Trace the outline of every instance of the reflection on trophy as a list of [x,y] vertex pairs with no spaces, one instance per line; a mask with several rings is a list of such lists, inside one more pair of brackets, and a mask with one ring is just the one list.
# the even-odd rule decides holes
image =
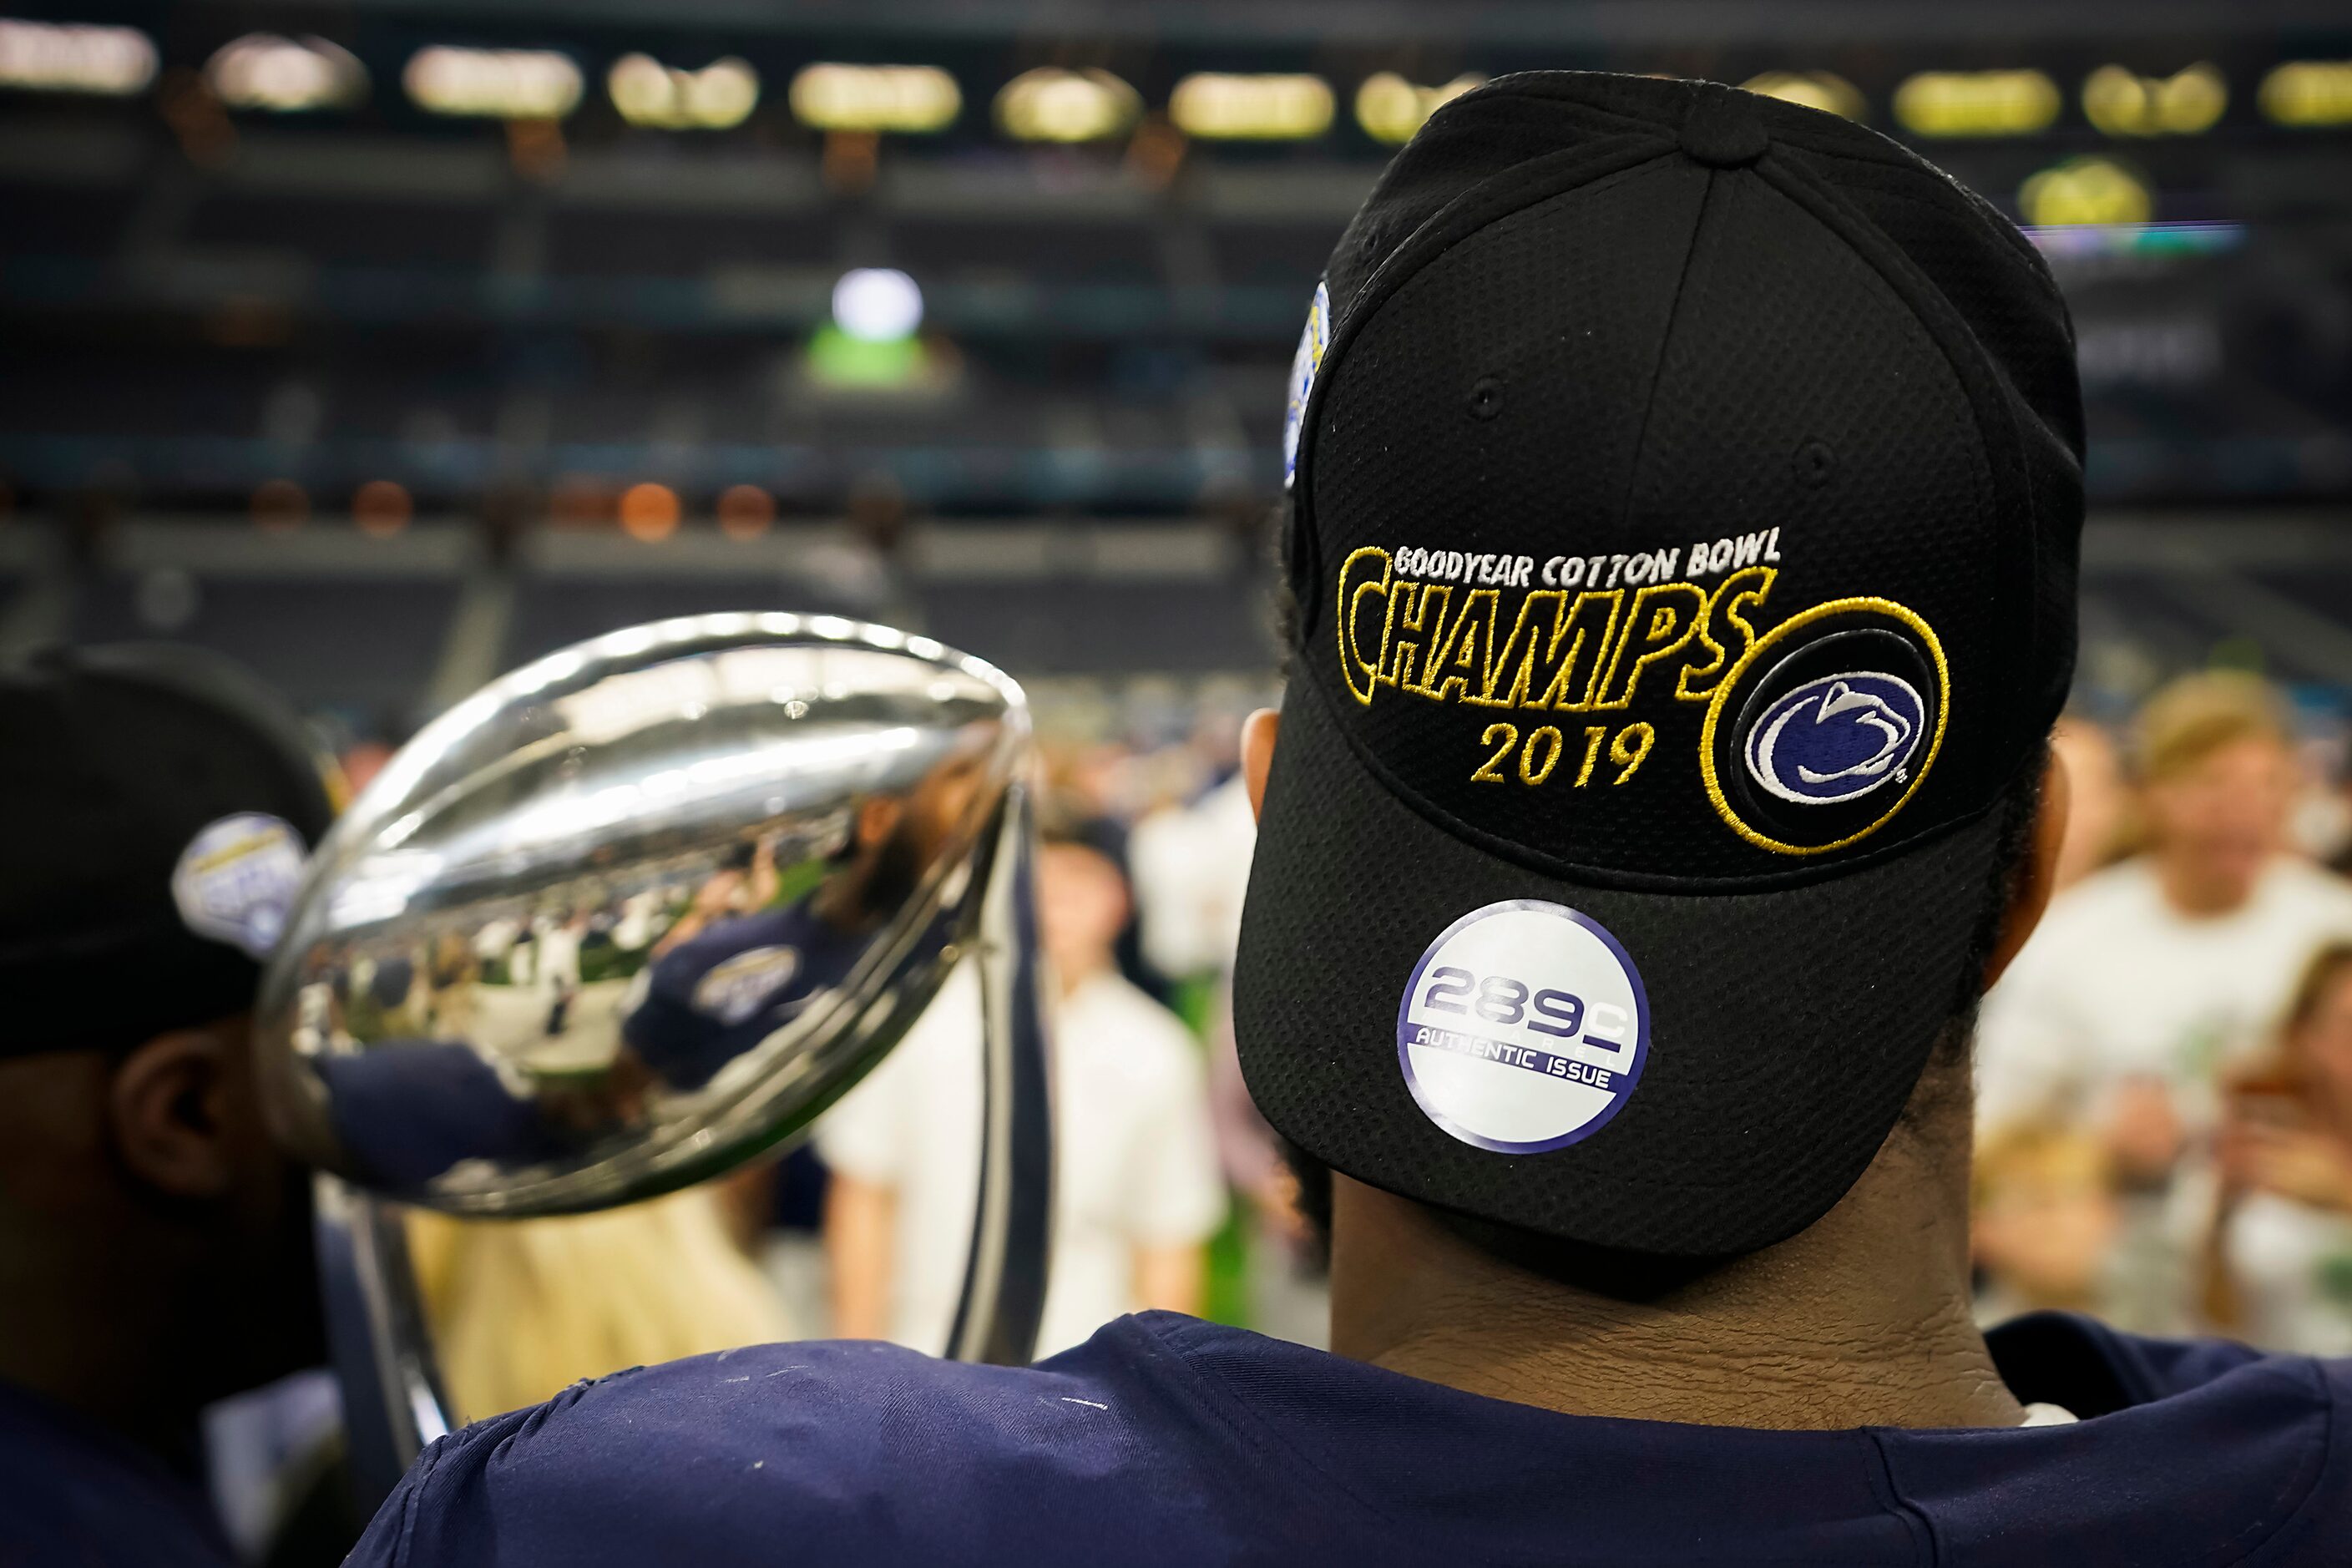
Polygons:
[[520,669],[442,716],[395,758],[321,846],[266,984],[261,1026],[265,1082],[279,1135],[322,1169],[322,1261],[357,1462],[384,1483],[451,1420],[490,1413],[453,1410],[437,1377],[403,1205],[506,1220],[610,1209],[679,1190],[792,1139],[894,1045],[962,958],[978,959],[986,1001],[984,1166],[969,1273],[952,1352],[966,1358],[1025,1361],[1043,1296],[1048,1166],[1045,1072],[1028,879],[1028,712],[1020,688],[991,667],[926,639],[828,617],[720,614],[615,632]]

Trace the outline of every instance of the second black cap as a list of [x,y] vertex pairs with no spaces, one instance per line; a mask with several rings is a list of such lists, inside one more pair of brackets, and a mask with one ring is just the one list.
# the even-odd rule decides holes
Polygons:
[[0,1056],[75,1047],[131,1046],[161,1031],[214,1022],[247,1009],[306,856],[331,822],[337,777],[297,716],[244,669],[205,649],[161,644],[49,650],[0,671]]

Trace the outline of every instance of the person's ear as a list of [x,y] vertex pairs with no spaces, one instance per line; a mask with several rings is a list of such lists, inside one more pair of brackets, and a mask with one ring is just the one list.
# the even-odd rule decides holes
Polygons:
[[1983,978],[1982,986],[1989,991],[2036,929],[2055,888],[2055,875],[2064,840],[2071,803],[2070,778],[2062,754],[2053,747],[2049,752],[2032,841],[2024,864],[2018,870],[2011,899]]
[[142,1184],[172,1197],[216,1200],[229,1193],[236,1179],[232,1109],[228,1104],[233,1068],[229,1053],[245,1048],[242,1028],[224,1025],[163,1034],[134,1048],[116,1068],[108,1089],[107,1116],[115,1148],[130,1173]]
[[1280,723],[1279,710],[1265,709],[1253,712],[1244,722],[1241,734],[1241,763],[1254,817],[1262,816],[1265,795]]

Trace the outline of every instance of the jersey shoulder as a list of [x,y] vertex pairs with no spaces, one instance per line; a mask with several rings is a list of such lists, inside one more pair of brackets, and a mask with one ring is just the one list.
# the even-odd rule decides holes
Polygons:
[[1222,1560],[1233,1488],[1252,1486],[1253,1466],[1227,1453],[1218,1427],[1167,1396],[1181,1372],[1135,1364],[1171,1354],[1129,1321],[1038,1368],[1006,1368],[942,1362],[895,1346],[862,1342],[783,1343],[721,1352],[580,1384],[545,1404],[473,1426],[431,1447],[378,1514],[350,1563],[354,1568],[476,1568],[511,1563],[562,1562],[574,1568],[689,1561],[701,1568],[792,1561],[881,1563],[974,1561],[1176,1563]]

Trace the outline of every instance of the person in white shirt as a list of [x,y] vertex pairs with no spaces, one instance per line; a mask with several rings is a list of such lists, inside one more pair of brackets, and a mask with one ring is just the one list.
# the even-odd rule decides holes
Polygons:
[[[1082,841],[1055,837],[1043,847],[1038,863],[1039,926],[1059,998],[1054,1011],[1055,1072],[1055,1203],[1053,1265],[1036,1351],[1041,1358],[1083,1342],[1110,1318],[1150,1308],[1197,1313],[1202,1302],[1206,1242],[1223,1220],[1225,1197],[1215,1154],[1200,1050],[1179,1020],[1118,973],[1112,950],[1129,910],[1126,879],[1110,855]],[[899,1047],[818,1123],[815,1143],[833,1173],[824,1221],[836,1335],[887,1339],[936,1353],[947,1342],[967,1258],[976,1192],[981,1088],[980,1001],[976,972],[960,969]]]
[[2287,1016],[2277,1058],[2240,1077],[2228,1101],[2218,1159],[2221,1181],[2213,1259],[2220,1267],[2214,1314],[2219,1325],[2265,1349],[2326,1356],[2352,1356],[2352,942],[2326,947],[2311,962]]
[[2187,1130],[2211,1124],[2218,1068],[2263,1044],[2310,954],[2329,938],[2352,934],[2352,884],[2282,850],[2295,778],[2285,719],[2270,689],[2251,677],[2205,673],[2174,682],[2148,703],[2137,729],[2147,851],[2086,878],[2053,901],[2043,925],[1986,1002],[1979,1037],[1979,1121],[1990,1128],[2035,1114],[2084,1114],[2106,1129],[2126,1165],[2143,1174],[2169,1165]]
[[2128,793],[2116,744],[2105,727],[2092,721],[2068,715],[2053,728],[2050,746],[2066,773],[2069,811],[2059,858],[2053,876],[2053,893],[2064,891],[2092,874],[2109,866],[2122,854]]
[[2124,1245],[2139,1258],[2124,1265],[2110,1314],[2147,1332],[2180,1328],[2189,1295],[2181,1272],[2186,1236],[2168,1200],[2177,1167],[2211,1134],[2222,1070],[2262,1047],[2311,953],[2332,938],[2352,935],[2352,885],[2284,851],[2285,824],[2294,796],[2295,769],[2287,721],[2276,695],[2252,676],[2213,673],[2186,677],[2158,692],[2139,716],[2135,751],[2147,850],[2087,878],[2053,901],[2044,923],[1985,1002],[1979,1038],[1979,1128],[1988,1136],[2033,1118],[2087,1127],[2106,1142],[2133,1203]]
[[1129,859],[1133,870],[1143,956],[1153,967],[1171,977],[1229,976],[1238,944],[1241,913],[1256,832],[1243,779],[1237,774],[1189,805],[1162,807],[1137,823],[1129,840]]

